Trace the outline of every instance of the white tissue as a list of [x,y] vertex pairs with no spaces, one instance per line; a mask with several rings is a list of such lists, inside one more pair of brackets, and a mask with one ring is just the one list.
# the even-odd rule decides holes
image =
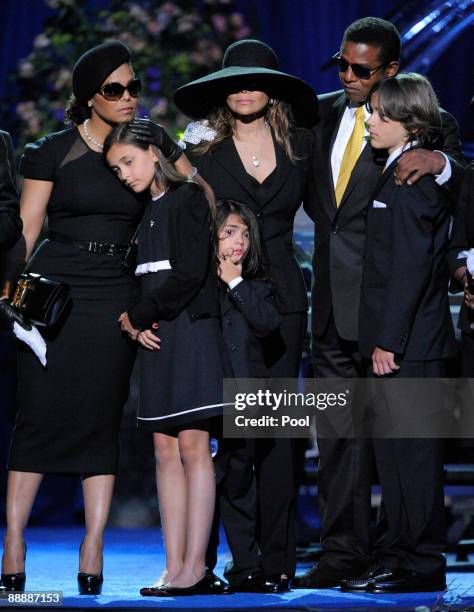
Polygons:
[[28,345],[33,351],[43,366],[46,366],[47,361],[46,357],[47,347],[43,338],[36,327],[33,325],[31,330],[26,330],[17,323],[15,322],[13,327],[13,331],[16,337]]
[[203,141],[212,141],[216,135],[216,131],[209,127],[208,120],[202,120],[200,121],[192,122],[187,125],[183,137],[177,144],[184,150],[186,147],[186,143],[194,144],[196,145]]

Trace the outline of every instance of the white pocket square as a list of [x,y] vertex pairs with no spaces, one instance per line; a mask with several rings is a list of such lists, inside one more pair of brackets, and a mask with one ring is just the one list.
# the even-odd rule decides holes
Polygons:
[[376,208],[387,208],[387,204],[384,203],[376,200],[374,200],[373,203],[373,207]]

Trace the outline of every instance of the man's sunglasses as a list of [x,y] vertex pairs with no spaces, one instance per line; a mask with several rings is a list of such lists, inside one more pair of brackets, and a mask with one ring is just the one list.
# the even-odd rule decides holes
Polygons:
[[116,101],[121,99],[124,94],[125,90],[127,90],[132,98],[136,98],[139,94],[141,90],[141,80],[138,78],[134,78],[129,81],[125,86],[117,82],[113,82],[107,83],[97,91],[107,100],[110,101]]
[[358,78],[362,80],[367,80],[380,69],[388,64],[390,62],[386,62],[374,68],[369,68],[365,66],[358,64],[350,64],[346,59],[342,58],[340,52],[337,52],[332,58],[333,63],[338,66],[339,72],[346,72],[348,69],[350,67],[354,75]]

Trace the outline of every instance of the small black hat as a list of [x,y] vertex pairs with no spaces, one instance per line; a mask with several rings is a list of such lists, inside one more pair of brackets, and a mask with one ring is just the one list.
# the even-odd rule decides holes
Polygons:
[[75,97],[79,100],[90,100],[98,90],[105,79],[110,74],[121,65],[130,61],[131,55],[127,46],[123,43],[116,40],[112,40],[99,45],[92,48],[87,51],[79,58],[74,67],[72,77],[72,86]]
[[303,80],[279,71],[277,56],[269,46],[258,40],[246,39],[235,42],[228,47],[223,58],[222,69],[183,86],[175,91],[173,99],[178,109],[193,119],[204,119],[214,108],[225,103],[225,99],[230,93],[244,89],[264,91],[269,97],[285,101],[291,105],[293,114],[297,123],[309,128],[316,123],[318,104],[317,96],[311,86]]

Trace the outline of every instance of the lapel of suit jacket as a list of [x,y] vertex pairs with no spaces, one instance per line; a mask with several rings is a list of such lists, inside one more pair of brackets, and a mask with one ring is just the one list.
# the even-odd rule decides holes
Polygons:
[[278,143],[272,129],[272,136],[275,150],[276,162],[276,167],[274,171],[274,176],[271,178],[266,190],[265,199],[260,201],[260,206],[263,207],[269,203],[283,187],[285,185],[293,165],[282,148]]
[[228,294],[228,290],[223,288],[224,287],[220,287],[220,291],[222,291],[224,295],[221,295],[221,315],[224,315],[228,313],[232,306],[233,305],[230,298]]
[[226,139],[211,149],[211,153],[214,160],[224,168],[224,169],[246,192],[250,197],[252,202],[254,199],[254,194],[246,171],[238,154],[232,139],[231,137]]
[[396,165],[398,160],[398,156],[383,172],[380,176],[374,189],[368,202],[369,205],[372,205],[373,200],[375,199],[378,194],[382,191],[383,187],[387,181],[391,178],[395,170]]
[[331,160],[332,149],[336,138],[341,120],[346,107],[347,101],[346,95],[343,92],[334,102],[325,118],[321,127],[322,133],[321,137],[322,149],[322,158],[326,164],[326,169],[328,197],[323,200],[331,219],[336,215],[337,209],[335,197],[335,189],[333,179]]
[[[212,152],[215,160],[232,176],[251,197],[252,202],[255,202],[255,192],[251,185],[253,181],[246,171],[231,137],[227,139],[215,146]],[[272,129],[272,135],[275,149],[276,163],[276,167],[274,171],[274,176],[270,179],[270,183],[267,189],[265,200],[259,202],[261,207],[265,206],[270,200],[272,200],[285,184],[289,174],[292,168],[292,164],[281,147],[276,141]]]
[[[374,162],[376,163],[379,158],[376,151],[371,148],[369,143],[367,143],[364,148],[355,165],[351,174],[349,181],[338,209],[340,211],[344,210],[344,207],[352,192],[363,178],[367,176],[373,166]],[[380,172],[382,172],[384,162],[380,161]],[[355,210],[351,206],[351,213]]]

